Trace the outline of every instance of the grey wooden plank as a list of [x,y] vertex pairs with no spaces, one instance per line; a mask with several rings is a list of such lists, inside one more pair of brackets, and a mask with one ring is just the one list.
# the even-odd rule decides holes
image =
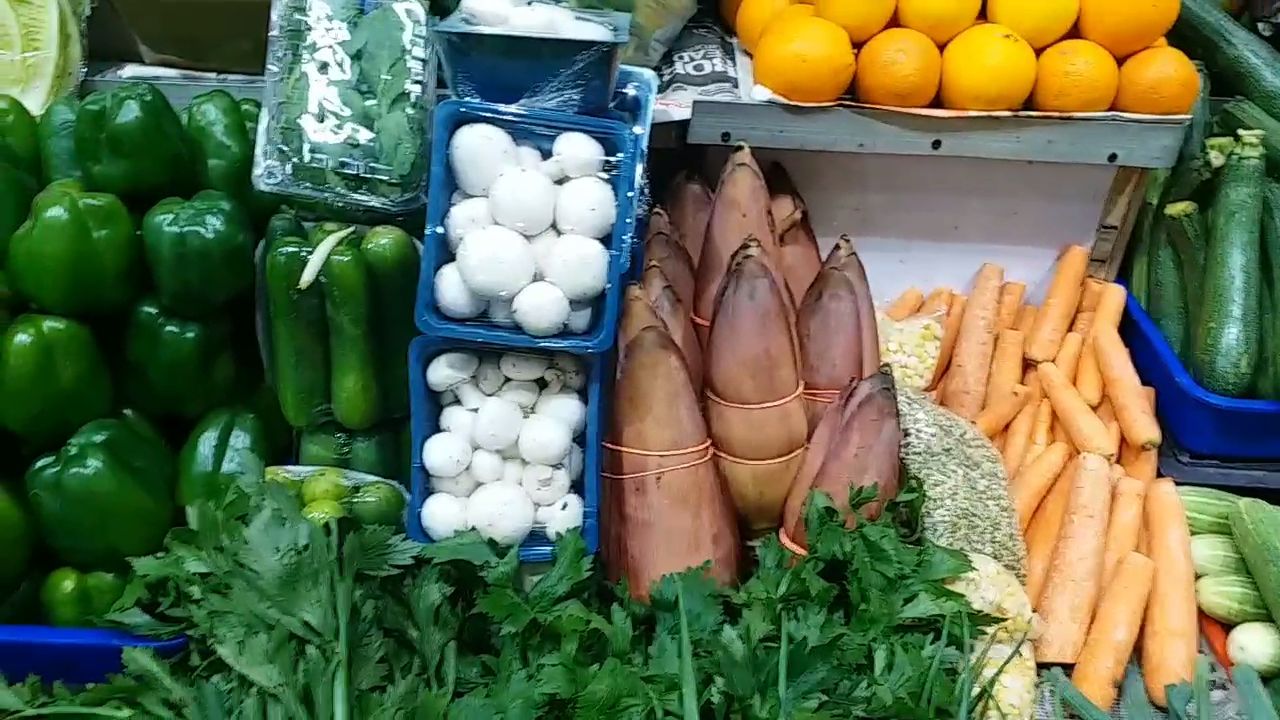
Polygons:
[[1005,118],[941,118],[859,108],[797,108],[768,103],[697,101],[687,134],[689,144],[726,145],[744,142],[756,147],[797,150],[876,154],[959,157],[1154,168],[1170,167],[1175,163],[1186,125],[1177,123],[1011,117]]

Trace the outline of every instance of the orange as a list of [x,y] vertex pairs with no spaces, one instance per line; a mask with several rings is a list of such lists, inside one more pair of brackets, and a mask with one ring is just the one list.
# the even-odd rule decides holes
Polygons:
[[1035,52],[1027,42],[1007,27],[988,22],[965,30],[948,44],[942,55],[941,99],[945,108],[975,110],[1015,110],[1021,108],[1031,93],[1036,80],[1037,64]]
[[937,45],[942,46],[964,30],[974,25],[982,6],[982,0],[898,0],[897,16],[899,24],[903,27],[919,31],[933,40]]
[[734,27],[743,46],[749,52],[754,53],[756,45],[766,28],[778,14],[792,5],[791,0],[741,0],[737,13]]
[[[1035,49],[1042,49],[1062,39],[1074,26],[1080,11],[1080,0],[987,0],[987,16],[990,21],[1007,26],[1022,37]],[[1135,0],[1113,0],[1117,2],[1131,2]]]
[[1119,88],[1113,108],[1125,112],[1160,115],[1188,114],[1198,98],[1200,90],[1200,77],[1192,61],[1180,50],[1171,47],[1147,48],[1124,61],[1119,73]]
[[811,17],[815,15],[816,10],[815,5],[799,2],[789,6],[776,14],[766,27],[765,32],[769,32],[778,25],[788,20],[800,17]]
[[1115,99],[1119,82],[1119,68],[1113,56],[1104,48],[1088,40],[1074,39],[1060,42],[1044,50],[1039,59],[1037,77],[1032,97],[1032,107],[1037,110],[1063,112],[1101,112],[1110,109]]
[[1151,47],[1169,47],[1170,45],[1165,37],[1162,36],[1152,43]]
[[834,101],[846,92],[855,75],[855,56],[849,36],[840,26],[817,17],[794,17],[770,29],[761,39],[753,60],[755,81],[785,98],[796,102],[823,103]]
[[817,16],[830,21],[843,28],[855,45],[863,43],[885,28],[893,17],[896,6],[896,0],[816,0]]
[[1122,59],[1149,47],[1172,28],[1180,12],[1180,0],[1081,0],[1078,25],[1081,37],[1097,42],[1118,58]]
[[865,44],[858,53],[858,67],[855,79],[856,95],[859,101],[871,104],[904,107],[924,107],[930,104],[937,93],[941,75],[942,55],[931,38],[919,31],[906,28],[892,28],[879,33]]

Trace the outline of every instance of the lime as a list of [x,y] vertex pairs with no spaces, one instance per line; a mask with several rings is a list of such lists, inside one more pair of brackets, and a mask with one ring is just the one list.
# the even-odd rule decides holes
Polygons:
[[319,500],[325,500],[342,501],[348,494],[348,488],[342,481],[340,473],[334,472],[320,471],[305,481],[302,486],[301,496],[304,504],[310,504]]
[[335,520],[347,516],[344,508],[336,500],[321,499],[307,504],[303,510],[304,517],[318,524],[323,524],[330,520]]
[[351,516],[363,525],[384,525],[401,526],[404,520],[405,500],[400,489],[384,482],[373,482],[361,486],[348,499],[347,503]]
[[33,115],[40,116],[53,99],[60,61],[61,12],[58,0],[7,0],[17,17],[21,40],[24,81],[20,90],[16,95]]

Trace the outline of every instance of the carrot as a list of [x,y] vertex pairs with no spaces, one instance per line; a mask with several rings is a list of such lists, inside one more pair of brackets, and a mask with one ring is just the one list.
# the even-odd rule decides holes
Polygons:
[[[931,387],[938,388],[944,373],[949,369],[951,358],[959,331],[967,302],[965,296],[960,294],[953,294],[944,325],[938,359]],[[939,398],[943,394],[939,392]]]
[[1034,514],[1025,534],[1027,550],[1027,579],[1026,588],[1033,608],[1038,608],[1054,551],[1058,541],[1070,496],[1074,478],[1077,473],[1079,464],[1078,456],[1070,459],[1067,465],[1060,474]]
[[1094,322],[1096,327],[1107,327],[1118,330],[1127,301],[1127,292],[1122,285],[1114,283],[1106,283],[1099,298],[1097,306],[1094,311],[1095,315]]
[[1025,294],[1026,284],[1019,282],[1009,281],[1002,286],[998,302],[997,323],[997,329],[1002,330],[1014,327]]
[[1077,311],[1088,264],[1089,250],[1080,246],[1070,246],[1059,258],[1053,280],[1030,333],[1027,337],[1025,353],[1029,360],[1040,362],[1050,361],[1055,357]]
[[1008,426],[1002,455],[1007,477],[1013,478],[1021,466],[1029,448],[1038,408],[1039,402],[1033,402],[1029,400],[1014,418]]
[[1105,582],[1109,582],[1117,564],[1124,557],[1136,549],[1142,520],[1147,483],[1126,476],[1119,478],[1114,487],[1111,511],[1107,534],[1103,577]]
[[1097,707],[1110,709],[1117,696],[1117,691],[1138,638],[1144,613],[1152,587],[1155,568],[1151,560],[1139,554],[1130,552],[1118,564],[1114,579],[1108,583],[1097,606],[1097,611],[1071,676],[1072,683]]
[[1029,388],[1021,384],[1016,384],[1008,394],[983,410],[975,420],[975,424],[984,435],[989,438],[994,438],[1007,427],[1027,403],[1031,396]]
[[1099,419],[1105,423],[1115,419],[1114,408],[1109,399],[1104,397],[1100,404],[1095,409]]
[[1194,675],[1198,644],[1197,608],[1194,584],[1195,578],[1190,550],[1190,535],[1181,500],[1171,479],[1161,478],[1149,485],[1145,502],[1145,516],[1148,553],[1156,568],[1155,579],[1146,610],[1142,642],[1141,665],[1149,696],[1159,707],[1167,707],[1166,686],[1191,681]]
[[1117,419],[1113,419],[1105,422],[1109,440],[1109,446],[1112,453],[1111,457],[1118,457],[1122,446],[1123,437],[1121,427]]
[[1035,461],[1050,444],[1052,440],[1052,428],[1053,416],[1052,407],[1049,401],[1046,399],[1039,402],[1029,444],[1018,473],[1022,472],[1029,464]]
[[978,273],[960,325],[951,361],[950,378],[943,396],[943,406],[970,420],[976,417],[983,407],[995,344],[995,327],[998,298],[1004,272],[1000,266],[988,263],[982,266]]
[[1011,482],[1010,491],[1019,519],[1024,534],[1037,508],[1069,460],[1071,453],[1071,447],[1065,443],[1055,442],[1048,447],[1033,461],[1023,467]]
[[1039,380],[1038,372],[1034,366],[1026,367],[1023,377],[1022,384],[1026,385],[1032,393],[1034,399],[1037,403],[1043,396],[1043,390]]
[[1115,456],[1110,446],[1110,438],[1104,425],[1085,402],[1061,370],[1052,363],[1045,362],[1038,365],[1038,374],[1045,393],[1051,402],[1055,413],[1061,420],[1074,446],[1083,452],[1096,453],[1113,460]]
[[1071,327],[1071,330],[1087,337],[1092,327],[1094,321],[1095,313],[1091,311],[1087,312],[1081,312],[1076,315]]
[[1100,279],[1094,278],[1086,278],[1083,282],[1079,309],[1081,313],[1092,312],[1096,309],[1104,287],[1106,283]]
[[910,287],[905,291],[886,308],[885,314],[890,320],[901,321],[912,315],[920,308],[924,300],[924,293],[916,287]]
[[1037,306],[1031,305],[1023,305],[1020,309],[1014,327],[1025,334],[1029,333],[1034,325],[1038,310]]
[[1085,341],[1078,366],[1075,381],[1078,392],[1090,407],[1097,407],[1103,397],[1103,388],[1101,375],[1097,362],[1095,344],[1091,334]]
[[952,289],[943,287],[933,290],[924,300],[917,313],[923,315],[929,315],[945,313],[949,308],[953,294]]
[[1080,357],[1084,338],[1081,334],[1072,331],[1065,335],[1058,353],[1053,361],[1067,378],[1074,378]]
[[1085,452],[1078,455],[1077,472],[1071,480],[1070,495],[1060,534],[1043,587],[1038,613],[1043,623],[1041,634],[1035,645],[1037,662],[1048,664],[1075,663],[1084,645],[1089,625],[1100,594],[1110,502],[1109,462],[1101,455]]
[[1113,489],[1121,478],[1127,477],[1122,466],[1112,462],[1110,473],[1110,478],[1112,482]]
[[989,407],[1009,394],[1013,386],[1017,384],[1022,375],[1022,350],[1024,339],[1023,333],[1013,329],[999,330],[993,353],[983,407]]
[[1156,393],[1154,388],[1149,386],[1143,386],[1143,392],[1145,397],[1152,412],[1154,412],[1156,408]]
[[1229,672],[1233,666],[1228,653],[1226,644],[1228,632],[1220,622],[1201,612],[1199,616],[1200,629],[1215,659]]
[[1148,449],[1158,447],[1162,439],[1159,424],[1143,391],[1141,381],[1129,355],[1117,331],[1113,328],[1103,326],[1096,329],[1094,335],[1094,344],[1106,394],[1110,400],[1126,440],[1134,445]]
[[1052,423],[1051,438],[1052,442],[1061,442],[1070,444],[1070,438],[1067,434],[1060,420],[1055,417]]

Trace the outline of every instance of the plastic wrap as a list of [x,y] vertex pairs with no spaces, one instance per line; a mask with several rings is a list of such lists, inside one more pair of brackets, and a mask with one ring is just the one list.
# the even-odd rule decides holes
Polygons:
[[266,480],[287,485],[297,492],[303,504],[303,514],[316,521],[349,518],[362,525],[386,525],[402,528],[405,521],[405,510],[409,496],[403,487],[380,477],[347,469],[323,466],[290,465],[266,467]]
[[333,467],[347,469],[396,481],[407,486],[409,477],[409,460],[411,452],[408,437],[409,426],[407,419],[389,421],[364,431],[350,431],[332,422],[303,429],[298,435],[297,460],[302,465]]
[[0,92],[18,98],[32,115],[39,116],[58,97],[77,92],[85,71],[85,26],[89,9],[88,0],[28,0],[21,3],[5,3],[0,6]]
[[519,545],[522,562],[537,562],[551,560],[555,535],[580,528],[590,552],[598,547],[598,484],[604,395],[602,387],[606,364],[598,357],[579,357],[561,353],[511,352],[498,347],[423,337],[414,340],[411,352],[412,447],[412,494],[409,535],[427,543],[471,528],[489,537]]
[[371,209],[395,215],[421,206],[425,199],[432,109],[435,98],[436,68],[426,6],[418,0],[274,0],[272,7],[265,78],[263,121],[259,125],[253,178],[259,190],[321,203],[338,208]]
[[935,312],[913,314],[901,320],[894,320],[881,311],[876,312],[882,362],[890,365],[896,386],[924,390],[932,380],[941,352],[943,327],[947,312],[945,308]]
[[612,346],[620,303],[621,276],[627,270],[634,233],[637,172],[632,129],[622,122],[464,101],[445,101],[437,111],[429,207],[416,316],[421,331],[453,338],[501,343],[508,346],[602,352]]
[[465,0],[453,14],[436,26],[435,31],[448,84],[456,98],[526,106],[577,113],[597,114],[605,110],[613,93],[623,46],[628,42],[631,16],[625,13],[571,9],[551,3],[518,4],[507,0]]

